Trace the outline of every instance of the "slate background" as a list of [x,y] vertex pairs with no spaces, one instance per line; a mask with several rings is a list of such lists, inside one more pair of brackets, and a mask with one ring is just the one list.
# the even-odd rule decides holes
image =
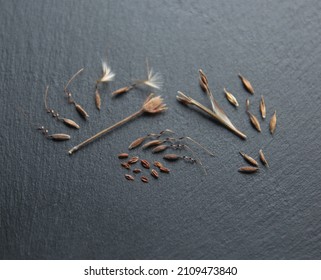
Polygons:
[[[321,55],[320,1],[92,1],[4,1],[0,2],[0,62],[1,116],[0,259],[321,259],[320,121]],[[132,140],[149,132],[157,132],[166,128],[193,137],[217,153],[215,158],[199,153],[207,168],[208,176],[204,176],[200,167],[181,162],[171,165],[172,173],[146,185],[137,180],[133,183],[125,181],[116,154],[125,151]],[[162,73],[165,81],[163,89],[157,92],[163,95],[170,109],[165,114],[152,117],[143,117],[113,132],[71,157],[66,152],[75,144],[136,110],[150,90],[136,90],[115,100],[110,97],[110,92],[145,74],[145,57],[156,70]],[[243,141],[201,113],[180,104],[175,99],[176,91],[180,90],[209,106],[209,102],[198,86],[198,68],[205,70],[218,100],[236,126],[248,135],[248,141]],[[94,82],[101,73],[100,61],[106,54],[117,76],[115,81],[103,89],[103,109],[98,113],[93,101]],[[238,153],[241,149],[255,157],[262,146],[272,167],[252,176],[240,174],[236,170],[244,163]],[[84,106],[91,116],[87,123],[66,102],[62,88],[67,79],[82,66],[86,69],[72,86],[75,99]],[[46,84],[51,86],[49,103],[64,116],[72,118],[81,124],[81,129],[75,132],[52,120],[43,109],[43,95]],[[268,120],[261,122],[263,130],[260,135],[250,125],[244,109],[247,96],[251,99],[253,113],[259,115],[258,106],[261,93],[266,97]],[[33,127],[41,124],[47,126],[51,132],[66,132],[72,135],[70,142],[54,143],[43,138]],[[250,96],[243,88],[237,76],[240,71],[253,83],[257,94]],[[226,101],[222,91],[225,85],[240,101],[240,108],[236,110]],[[268,122],[274,109],[278,114],[278,126],[274,138],[268,133]],[[136,150],[134,153],[151,160],[159,158]]]

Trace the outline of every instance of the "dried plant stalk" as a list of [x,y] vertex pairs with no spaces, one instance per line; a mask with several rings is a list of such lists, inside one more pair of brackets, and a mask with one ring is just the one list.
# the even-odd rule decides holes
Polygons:
[[254,94],[254,90],[250,82],[244,77],[240,74],[238,74],[238,75],[242,82],[244,87],[245,87],[245,88],[249,93]]
[[226,90],[226,88],[224,88],[225,95],[227,99],[230,103],[236,107],[240,106],[239,105],[238,101],[237,100],[234,95]]
[[271,120],[270,121],[270,131],[273,136],[274,133],[276,128],[277,122],[276,110],[272,116]]
[[247,113],[248,113],[250,120],[253,126],[254,127],[255,127],[258,132],[261,132],[261,129],[260,124],[258,120],[253,114],[248,111]]
[[258,167],[258,162],[254,159],[248,155],[243,152],[240,152],[241,155],[246,161],[255,166]]
[[262,118],[265,119],[266,117],[266,108],[265,101],[263,95],[261,97],[260,106],[260,110]]
[[258,171],[260,169],[257,167],[249,166],[245,166],[238,169],[238,171],[242,173],[254,173]]
[[262,149],[260,149],[259,153],[261,162],[267,167],[269,167],[268,161],[266,159]]

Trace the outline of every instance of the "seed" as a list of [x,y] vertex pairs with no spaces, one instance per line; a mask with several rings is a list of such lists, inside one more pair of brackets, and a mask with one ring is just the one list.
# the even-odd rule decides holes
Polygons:
[[258,120],[252,113],[248,112],[248,114],[250,118],[250,120],[252,124],[256,129],[258,132],[261,132],[261,129],[260,124]]
[[154,161],[154,163],[153,163],[155,167],[161,168],[162,167],[163,167],[162,163],[158,162],[159,161]]
[[98,90],[99,89],[96,89],[95,94],[95,103],[98,110],[102,109],[101,108],[101,99],[100,94]]
[[226,97],[231,104],[237,107],[239,106],[239,104],[235,97],[234,96],[234,95],[229,92],[224,88],[224,90]]
[[260,169],[257,167],[249,166],[245,166],[238,169],[238,171],[242,173],[254,173],[258,171]]
[[62,119],[64,123],[71,127],[78,129],[81,127],[74,121],[70,119],[64,118]]
[[161,144],[164,142],[161,140],[153,140],[148,142],[142,146],[142,149],[144,149],[148,148],[152,146],[156,146]]
[[86,118],[90,117],[89,116],[85,110],[83,109],[81,105],[77,104],[75,104],[75,107],[77,111],[82,117],[86,119]]
[[248,162],[253,165],[258,167],[258,162],[254,159],[248,155],[242,152],[240,152],[241,156]]
[[162,166],[159,168],[161,172],[165,173],[169,173],[170,171],[171,170],[163,166]]
[[274,134],[276,127],[277,122],[276,111],[275,111],[270,121],[270,131],[272,135]]
[[180,159],[180,156],[179,156],[175,154],[167,154],[162,158],[169,161],[176,161],[176,160]]
[[260,149],[259,153],[261,162],[267,167],[269,167],[269,165],[266,159],[262,149]]
[[169,147],[166,145],[160,145],[156,147],[152,150],[152,153],[158,153],[163,151],[167,149]]
[[246,99],[246,112],[248,112],[250,107],[250,103],[249,99]]
[[130,169],[130,165],[126,162],[122,162],[124,163],[121,163],[121,166],[127,169]]
[[138,162],[139,158],[140,157],[135,156],[137,157],[132,157],[128,162],[128,164],[133,164],[137,162]]
[[125,93],[132,89],[132,88],[131,86],[127,86],[122,88],[121,88],[113,92],[112,91],[112,96],[114,96],[120,94]]
[[157,171],[154,169],[151,170],[151,174],[154,178],[158,179],[159,176]]
[[59,134],[53,134],[48,136],[47,138],[50,139],[57,141],[65,141],[70,139],[71,138],[70,135],[58,133]]
[[133,149],[137,147],[142,144],[142,143],[145,139],[145,137],[140,137],[135,140],[129,145],[128,149]]
[[142,182],[147,183],[148,183],[148,178],[146,176],[142,176],[141,179]]
[[148,161],[143,159],[141,161],[142,166],[147,169],[151,168],[150,167],[150,165]]
[[132,175],[126,174],[125,173],[125,177],[127,180],[134,181],[134,177]]
[[265,101],[263,95],[261,96],[260,107],[261,115],[264,120],[266,117],[266,110]]
[[243,84],[243,85],[249,93],[254,94],[254,90],[250,82],[244,77],[240,74],[238,74],[238,75],[241,80]]
[[205,83],[204,82],[203,78],[200,78],[199,81],[200,86],[203,91],[207,91],[207,87]]
[[118,155],[118,158],[121,159],[128,158],[129,155],[126,153],[122,153]]
[[135,173],[140,173],[141,171],[142,170],[137,168],[132,171]]

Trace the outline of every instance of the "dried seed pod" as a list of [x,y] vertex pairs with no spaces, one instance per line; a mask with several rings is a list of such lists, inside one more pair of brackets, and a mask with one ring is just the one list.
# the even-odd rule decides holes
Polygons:
[[163,167],[162,163],[161,163],[158,161],[154,161],[154,163],[153,163],[155,167],[161,168],[162,167]]
[[130,165],[126,162],[122,162],[124,163],[120,163],[122,164],[120,165],[126,169],[130,169]]
[[148,183],[148,178],[146,176],[142,176],[141,179],[142,182],[147,183]]
[[270,133],[273,135],[275,131],[276,127],[277,121],[276,111],[275,111],[270,121]]
[[146,137],[140,137],[135,140],[129,145],[128,149],[133,149],[141,145],[143,141],[144,141]]
[[150,147],[159,145],[163,143],[163,140],[156,139],[158,140],[153,140],[148,142],[142,146],[142,149],[145,149]]
[[80,127],[76,122],[70,119],[64,118],[63,117],[62,121],[69,126],[74,128],[79,129]]
[[248,112],[250,107],[250,100],[248,99],[246,99],[246,112]]
[[140,173],[141,171],[141,169],[137,168],[132,171],[135,173]]
[[262,149],[260,149],[259,153],[261,162],[267,167],[269,167],[269,165],[266,159]]
[[112,96],[115,96],[119,94],[125,93],[129,91],[134,87],[130,86],[127,86],[122,88],[121,88],[113,92],[112,91]]
[[246,161],[255,166],[258,167],[258,162],[254,159],[248,155],[242,152],[240,152],[241,155]]
[[227,100],[233,105],[237,107],[239,106],[239,104],[237,100],[232,93],[228,92],[225,87],[224,90]]
[[133,164],[137,162],[138,162],[139,158],[138,156],[134,156],[136,157],[132,157],[128,162],[128,164]]
[[207,90],[207,86],[205,82],[204,84],[204,79],[202,78],[200,78],[199,81],[200,86],[203,91],[206,92]]
[[156,147],[152,150],[152,153],[158,153],[163,151],[167,149],[169,146],[165,145],[160,145]]
[[143,159],[141,160],[141,164],[144,168],[149,169],[150,167],[150,165],[148,161]]
[[251,124],[252,122],[253,127],[255,127],[258,132],[261,132],[261,129],[260,124],[258,120],[252,113],[248,112],[247,112],[250,118]]
[[70,135],[59,133],[55,134],[52,134],[47,136],[48,139],[51,139],[57,141],[65,141],[70,139],[71,138]]
[[244,77],[240,74],[238,74],[238,75],[242,82],[244,87],[245,87],[245,88],[249,93],[254,94],[254,90],[250,82]]
[[154,169],[151,170],[151,174],[154,178],[158,179],[159,176],[157,171]]
[[168,154],[164,155],[163,159],[170,161],[175,161],[181,158],[181,157],[175,154]]
[[266,117],[266,108],[265,101],[263,95],[261,97],[260,106],[260,110],[262,118],[265,119]]
[[98,110],[102,109],[101,108],[101,98],[100,93],[98,89],[98,87],[95,92],[95,103]]
[[86,111],[85,111],[81,105],[77,104],[75,104],[75,107],[78,113],[85,119],[87,119],[89,116]]
[[245,166],[238,169],[238,171],[242,173],[254,173],[258,171],[260,169],[257,167],[249,166]]
[[126,153],[122,153],[118,155],[119,160],[120,159],[123,159],[128,158],[129,155]]
[[134,181],[134,177],[133,176],[129,174],[126,174],[124,175],[127,180]]
[[161,172],[166,173],[170,173],[170,169],[167,168],[163,166],[162,166],[159,168]]

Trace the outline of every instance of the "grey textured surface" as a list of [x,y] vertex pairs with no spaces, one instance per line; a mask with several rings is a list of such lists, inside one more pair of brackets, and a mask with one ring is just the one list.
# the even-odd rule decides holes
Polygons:
[[[1,173],[0,190],[0,258],[9,259],[321,259],[320,115],[321,57],[320,1],[47,1],[3,1],[0,5],[0,61]],[[189,135],[216,152],[216,157],[212,158],[200,153],[209,175],[204,177],[201,168],[181,162],[171,166],[173,172],[148,185],[125,181],[116,154],[126,150],[130,141],[149,132],[156,132],[169,127],[181,135]],[[149,90],[137,90],[114,100],[110,96],[111,91],[125,85],[132,79],[143,76],[145,57],[149,58],[151,65],[163,74],[165,83],[161,92],[170,108],[167,113],[153,117],[143,117],[117,130],[71,157],[67,156],[67,150],[75,144],[136,110],[147,95]],[[198,68],[203,68],[220,103],[237,127],[248,135],[248,141],[243,141],[199,112],[179,104],[175,99],[176,91],[181,90],[209,106],[209,101],[198,87]],[[258,104],[261,93],[265,96],[269,119],[275,109],[278,113],[278,127],[274,138],[268,132],[268,120],[262,122],[263,133],[259,134],[252,128],[244,111],[245,99],[250,96],[253,112],[258,115]],[[100,113],[95,109],[93,99],[94,82],[100,74],[100,60],[107,52],[112,69],[117,73],[116,81],[103,89],[103,107]],[[262,146],[272,167],[252,176],[240,175],[236,169],[245,163],[237,153],[242,150],[255,156]],[[75,99],[84,106],[91,116],[88,122],[83,121],[67,103],[62,90],[64,82],[80,67],[85,67],[85,71],[72,87]],[[80,131],[73,131],[54,121],[45,113],[42,101],[45,84],[51,85],[50,104],[65,116],[75,119],[81,126]],[[43,124],[53,132],[66,132],[72,134],[72,141],[61,143],[54,143],[45,139],[33,129],[33,124]],[[245,92],[237,77],[238,71],[250,79],[256,91],[254,97]],[[221,90],[224,86],[234,93],[241,105],[237,111],[227,102]],[[150,160],[159,158],[148,153],[136,152]]]

